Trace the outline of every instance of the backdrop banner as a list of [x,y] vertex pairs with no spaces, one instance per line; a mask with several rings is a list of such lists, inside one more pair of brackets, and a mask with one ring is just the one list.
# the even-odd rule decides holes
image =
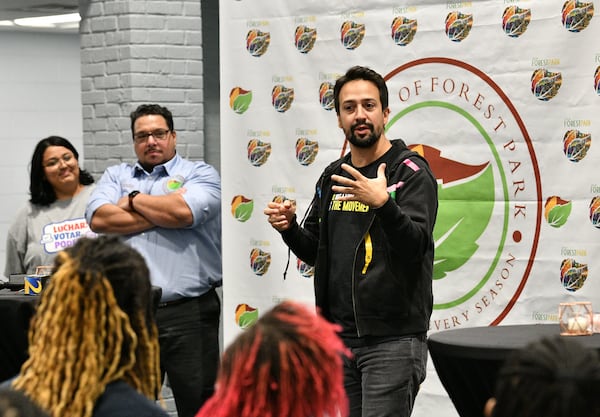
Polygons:
[[[366,65],[382,74],[388,82],[391,111],[386,133],[389,138],[401,138],[429,161],[439,186],[439,212],[435,228],[434,307],[429,332],[472,326],[557,322],[559,301],[590,301],[600,311],[600,283],[595,272],[600,263],[600,180],[595,171],[600,164],[600,149],[592,143],[600,133],[600,22],[594,16],[593,2],[555,0],[423,1],[411,3],[375,0],[364,4],[352,1],[259,2],[248,0],[221,0],[220,7],[221,114],[223,203],[224,335],[226,345],[270,307],[287,298],[313,303],[313,269],[288,252],[278,233],[271,228],[262,212],[270,200],[287,198],[296,201],[298,217],[302,218],[313,196],[315,183],[322,170],[346,151],[333,104],[333,83],[352,65]],[[428,376],[418,397],[413,416],[457,416],[429,361]]]

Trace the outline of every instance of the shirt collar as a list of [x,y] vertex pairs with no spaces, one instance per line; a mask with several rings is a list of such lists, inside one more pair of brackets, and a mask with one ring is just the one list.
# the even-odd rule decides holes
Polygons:
[[134,176],[138,176],[143,174],[150,175],[155,173],[161,176],[168,176],[173,170],[177,163],[181,159],[176,152],[174,157],[168,161],[162,164],[160,164],[154,167],[152,173],[148,173],[141,165],[138,160],[134,166]]

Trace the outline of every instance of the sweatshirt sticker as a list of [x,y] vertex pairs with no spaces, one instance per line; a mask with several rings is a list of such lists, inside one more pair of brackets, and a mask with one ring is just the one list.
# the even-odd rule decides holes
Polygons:
[[404,164],[410,168],[414,171],[419,171],[420,168],[419,168],[417,164],[416,164],[412,161],[408,159],[406,159],[403,161],[403,165]]
[[182,187],[184,180],[183,176],[179,175],[175,175],[175,176],[168,178],[164,183],[164,192],[167,193],[173,192]]
[[396,193],[396,191],[404,185],[404,181],[400,181],[387,187],[387,191],[390,195],[392,199],[395,199]]
[[400,181],[395,184],[393,184],[387,187],[387,192],[390,193],[394,192],[398,189],[402,187],[404,185],[404,181]]
[[55,253],[73,245],[77,239],[84,236],[87,237],[95,237],[96,233],[92,232],[85,218],[80,218],[63,221],[63,222],[49,224],[43,227],[42,234],[41,243],[47,253]]

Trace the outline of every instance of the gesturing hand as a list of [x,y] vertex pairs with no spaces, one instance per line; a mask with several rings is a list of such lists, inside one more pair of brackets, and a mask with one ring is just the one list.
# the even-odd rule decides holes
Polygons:
[[353,177],[349,178],[338,175],[332,175],[333,182],[337,184],[332,186],[333,192],[345,194],[338,199],[345,201],[358,201],[373,208],[378,208],[384,205],[389,197],[387,190],[387,180],[385,176],[385,162],[379,165],[376,178],[368,178],[364,176],[357,170],[351,166],[344,163],[340,167]]
[[285,200],[283,203],[269,202],[267,208],[264,209],[264,214],[268,216],[268,221],[272,227],[281,232],[288,229],[292,223],[295,214],[296,206],[289,200]]

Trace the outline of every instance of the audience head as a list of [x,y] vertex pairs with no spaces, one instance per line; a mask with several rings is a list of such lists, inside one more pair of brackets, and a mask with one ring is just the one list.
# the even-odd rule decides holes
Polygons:
[[535,342],[520,350],[513,353],[506,361],[500,371],[496,381],[495,395],[486,406],[485,415],[493,417],[561,417],[586,416],[600,416],[600,364],[597,352],[590,348],[585,348],[574,338],[556,336]]
[[144,259],[137,251],[121,242],[117,237],[101,236],[95,239],[81,238],[71,247],[57,254],[53,272],[43,293],[29,329],[29,358],[24,364],[19,375],[13,382],[13,387],[24,392],[55,417],[91,417],[95,402],[110,381],[123,380],[152,400],[158,397],[161,383],[159,364],[157,331],[155,326],[149,272]]
[[389,98],[388,88],[383,77],[372,69],[361,66],[353,66],[342,76],[337,79],[334,88],[334,104],[336,112],[339,116],[340,112],[340,92],[343,86],[350,81],[359,80],[363,80],[371,82],[378,88],[383,111],[388,108]]
[[[54,180],[59,167],[62,163],[71,166],[78,182],[83,185],[88,185],[94,182],[93,177],[86,171],[79,168],[79,154],[73,145],[65,138],[58,136],[50,136],[39,141],[34,150],[32,157],[30,168],[30,203],[42,206],[47,206],[55,202],[57,199],[55,188],[57,185]],[[58,157],[50,160],[46,162],[47,157],[46,153],[50,147],[63,149],[58,149]]]
[[196,417],[326,417],[347,416],[347,400],[343,386],[342,356],[349,353],[336,333],[340,329],[305,306],[295,302],[287,301],[278,305],[260,317],[256,324],[240,334],[224,352],[214,394],[201,409]]
[[49,417],[49,415],[39,407],[25,395],[19,391],[8,389],[2,389],[0,392],[0,417]]

